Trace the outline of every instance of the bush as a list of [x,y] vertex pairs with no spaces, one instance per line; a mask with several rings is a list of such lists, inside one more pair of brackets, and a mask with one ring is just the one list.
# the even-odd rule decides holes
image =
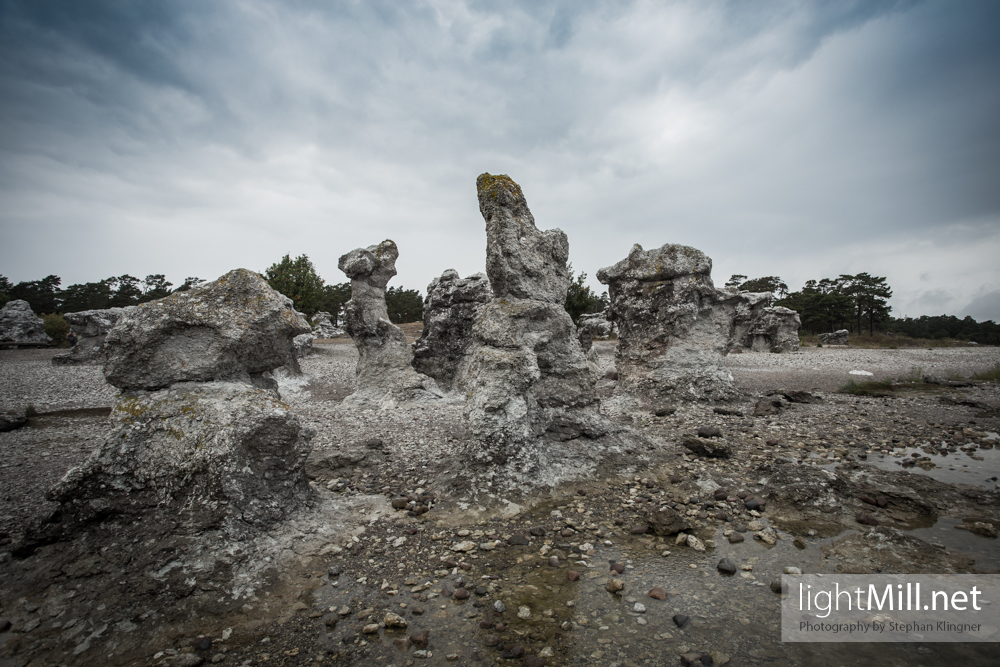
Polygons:
[[973,380],[988,381],[1000,381],[1000,361],[994,365],[992,369],[979,373],[974,374],[972,377]]
[[53,345],[61,347],[66,344],[66,336],[69,332],[70,328],[68,322],[60,315],[56,313],[43,315],[43,319],[45,331],[53,340]]
[[37,411],[32,404],[28,404],[25,409],[24,414],[26,418],[31,418],[37,416]]

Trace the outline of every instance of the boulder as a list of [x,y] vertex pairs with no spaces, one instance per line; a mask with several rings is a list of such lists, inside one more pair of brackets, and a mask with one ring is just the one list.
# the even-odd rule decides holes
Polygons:
[[690,528],[689,523],[677,512],[667,505],[657,510],[649,512],[646,518],[646,522],[652,529],[655,534],[661,536],[668,536],[673,535]]
[[151,527],[176,524],[176,533],[191,533],[210,528],[222,528],[229,536],[241,539],[247,531],[274,523],[304,502],[311,494],[304,470],[312,435],[273,393],[243,383],[214,382],[206,383],[181,383],[153,392],[123,392],[111,413],[111,430],[97,450],[79,467],[72,469],[46,496],[59,504],[60,523],[66,528],[109,518],[121,521],[139,521]]
[[42,319],[36,316],[27,301],[21,300],[13,300],[6,303],[0,310],[0,343],[49,343],[52,339],[46,334]]
[[312,343],[318,336],[314,333],[305,333],[297,335],[293,339],[293,349],[295,358],[300,359],[310,355],[313,351]]
[[829,333],[820,333],[818,336],[820,343],[824,345],[848,345],[849,331],[844,329]]
[[494,292],[491,301],[484,305],[472,328],[473,344],[469,357],[467,377],[468,397],[465,410],[472,436],[464,454],[470,465],[482,467],[503,486],[542,486],[573,475],[584,475],[608,450],[625,451],[646,442],[599,415],[594,379],[578,340],[577,330],[564,306],[569,280],[566,264],[569,242],[560,230],[538,231],[520,187],[509,177],[484,174],[477,178],[478,197],[487,232],[487,272]]
[[697,456],[712,458],[729,458],[732,452],[730,446],[723,440],[705,438],[689,435],[685,435],[682,441],[683,446]]
[[0,413],[0,432],[5,432],[15,430],[27,424],[27,418],[24,414],[16,413]]
[[125,308],[115,308],[81,311],[62,315],[70,326],[71,330],[78,335],[78,342],[69,352],[55,355],[50,362],[54,365],[101,364],[105,361],[104,348],[104,343],[106,336],[122,316],[135,309],[133,305]]
[[770,293],[740,292],[735,308],[730,348],[761,352],[776,351],[787,352],[798,351],[799,347],[798,333],[801,323],[797,312],[787,308],[772,305],[773,297]]
[[344,330],[332,324],[330,313],[322,311],[315,314],[312,319],[313,332],[316,338],[328,339],[337,337],[345,334]]
[[612,317],[618,329],[616,364],[619,376],[615,392],[645,407],[678,401],[731,399],[738,396],[731,373],[723,367],[723,358],[730,348],[736,309],[744,300],[736,290],[715,288],[711,278],[711,259],[699,250],[683,245],[668,244],[648,252],[635,244],[626,259],[598,271],[597,278],[609,287]]
[[294,361],[294,336],[311,331],[304,318],[292,308],[291,300],[272,289],[260,275],[245,269],[236,269],[212,282],[141,305],[122,315],[105,339],[107,360],[104,366],[104,375],[108,382],[120,388],[154,390],[179,382],[227,380],[266,385],[265,373]]
[[608,313],[607,309],[599,313],[586,313],[579,316],[577,324],[577,332],[581,346],[585,351],[589,351],[592,347],[594,339],[608,339],[613,331],[613,324],[608,318]]
[[358,408],[388,408],[404,404],[424,404],[438,399],[443,395],[433,379],[414,370],[411,366],[413,354],[403,331],[389,320],[385,299],[385,289],[388,282],[396,273],[395,262],[398,257],[398,249],[393,241],[387,240],[378,245],[356,249],[340,257],[338,266],[351,280],[352,296],[343,309],[346,329],[360,353],[356,371],[356,391],[343,401],[344,406]]
[[433,378],[442,389],[451,390],[457,381],[461,385],[468,358],[468,351],[472,343],[472,331],[473,323],[492,296],[489,282],[484,274],[478,273],[462,280],[456,271],[449,269],[433,281],[428,287],[423,309],[423,331],[414,345],[413,367],[419,372]]

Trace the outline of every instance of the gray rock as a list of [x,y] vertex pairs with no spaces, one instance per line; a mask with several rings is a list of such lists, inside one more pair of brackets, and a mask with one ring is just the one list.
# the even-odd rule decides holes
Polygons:
[[742,301],[739,292],[729,289],[716,290],[711,279],[711,260],[703,252],[687,246],[668,244],[648,252],[635,244],[626,259],[598,271],[597,278],[609,287],[612,316],[619,330],[616,364],[619,375],[614,394],[629,397],[643,406],[679,400],[725,400],[738,396],[732,376],[723,366],[723,357],[729,351],[736,309]]
[[303,469],[313,432],[302,428],[299,421],[273,393],[241,383],[215,382],[207,383],[180,383],[155,392],[124,392],[112,410],[110,434],[84,464],[71,470],[46,496],[61,504],[62,524],[68,527],[112,516],[118,520],[139,521],[150,527],[177,524],[172,530],[187,532],[219,527],[232,537],[242,539],[250,529],[266,526],[285,517],[309,498],[311,492]]
[[344,406],[358,408],[388,408],[399,405],[433,402],[441,397],[442,393],[433,379],[412,369],[413,352],[406,340],[404,332],[389,320],[385,299],[385,289],[388,282],[396,273],[395,262],[398,257],[398,249],[393,241],[387,240],[378,245],[356,249],[340,257],[338,267],[351,279],[352,297],[344,307],[344,318],[347,332],[352,338],[359,353],[356,375],[356,391],[342,402]]
[[313,332],[316,338],[329,339],[345,335],[344,330],[332,324],[330,313],[322,311],[315,314],[312,319]]
[[295,358],[300,359],[312,354],[313,350],[312,343],[318,336],[314,333],[303,333],[293,338],[293,349]]
[[569,281],[566,266],[568,247],[565,235],[558,231],[538,232],[519,186],[506,176],[482,175],[477,180],[480,208],[486,222],[488,275],[494,291],[492,300],[484,306],[473,327],[474,344],[469,353],[466,413],[472,437],[465,450],[465,459],[504,485],[539,486],[586,474],[609,449],[622,452],[647,443],[639,436],[634,435],[599,414],[593,375],[578,341],[576,328],[564,306]]
[[316,451],[311,454],[305,464],[306,474],[311,478],[334,478],[342,474],[350,477],[350,469],[363,461],[368,465],[375,465],[385,460],[385,448],[383,439],[373,438],[346,445],[340,449]]
[[[783,307],[770,305],[771,294],[740,292],[743,303],[737,305],[732,338],[732,347],[761,352],[771,351],[792,352],[799,350],[798,332],[801,325],[799,315],[796,311]],[[759,300],[762,295],[767,300]]]
[[830,333],[822,333],[818,335],[820,343],[827,345],[849,345],[849,330],[843,329]]
[[27,422],[27,418],[22,414],[0,413],[0,432],[6,432],[14,430],[24,426]]
[[729,458],[732,452],[730,447],[726,442],[722,440],[703,438],[688,435],[683,438],[682,445],[687,449],[698,456],[714,458]]
[[224,380],[267,384],[264,374],[274,369],[294,362],[293,338],[310,330],[302,316],[293,310],[291,300],[272,289],[260,275],[245,269],[236,269],[210,283],[151,302],[140,305],[122,315],[105,339],[107,359],[104,366],[104,375],[108,382],[120,388],[155,390],[178,382]]
[[613,324],[608,318],[608,310],[606,309],[599,313],[586,313],[579,316],[577,324],[577,330],[580,343],[584,351],[588,351],[592,348],[594,339],[608,339],[613,331]]
[[6,303],[0,310],[0,342],[27,343],[49,343],[52,339],[45,332],[43,320],[34,314],[28,302],[23,300],[13,300]]
[[647,524],[651,527],[656,535],[663,536],[673,535],[690,528],[689,524],[678,512],[667,506],[655,511],[648,513],[646,520]]
[[717,569],[724,574],[731,575],[735,574],[738,569],[736,565],[731,559],[727,558],[722,558],[717,565]]
[[107,335],[122,316],[134,310],[134,305],[126,308],[115,308],[81,311],[62,315],[78,338],[78,343],[67,353],[54,355],[51,361],[53,365],[103,364],[106,360],[104,342]]
[[429,284],[423,308],[423,331],[414,345],[413,367],[419,372],[433,378],[442,389],[450,390],[457,384],[461,385],[468,365],[468,352],[472,344],[472,331],[473,323],[492,296],[489,282],[484,274],[480,272],[462,280],[456,271],[449,269]]

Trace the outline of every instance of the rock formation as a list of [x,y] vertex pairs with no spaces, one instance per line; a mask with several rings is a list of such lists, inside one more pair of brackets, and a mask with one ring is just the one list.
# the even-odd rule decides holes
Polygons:
[[489,282],[484,274],[478,273],[462,280],[454,269],[449,269],[429,284],[423,308],[423,319],[424,325],[421,335],[415,343],[413,366],[417,371],[433,378],[443,390],[451,390],[463,373],[468,357],[467,353],[472,343],[472,331],[473,323],[492,296]]
[[324,311],[316,313],[312,319],[313,332],[316,338],[322,338],[326,339],[333,338],[344,335],[344,330],[332,324],[330,313]]
[[849,330],[843,329],[830,333],[822,333],[818,335],[820,343],[827,345],[849,345]]
[[439,399],[442,395],[434,380],[415,371],[411,366],[413,353],[402,330],[389,321],[385,299],[385,289],[388,282],[396,273],[395,262],[398,257],[398,249],[393,241],[387,240],[378,245],[356,249],[340,257],[338,267],[351,279],[352,297],[345,306],[344,317],[347,331],[360,353],[356,373],[356,391],[344,400],[344,406],[360,408],[387,408],[401,404],[418,404]]
[[608,286],[613,319],[617,325],[619,339],[616,357],[618,376],[616,394],[630,397],[645,407],[656,409],[677,401],[730,399],[737,395],[732,376],[722,365],[724,355],[729,351],[736,309],[741,300],[738,292],[730,289],[716,290],[711,279],[711,260],[703,252],[687,246],[668,244],[648,252],[635,244],[626,259],[598,271],[597,278]]
[[576,330],[564,306],[569,280],[567,269],[568,241],[562,230],[538,231],[520,187],[509,177],[484,174],[477,178],[478,199],[487,230],[487,270],[494,297],[484,306],[473,327],[473,346],[470,352],[468,379],[469,396],[464,410],[473,436],[464,453],[468,463],[485,467],[486,484],[534,486],[548,484],[567,476],[586,475],[598,457],[612,451],[624,451],[641,442],[598,414],[593,378],[578,340]]
[[607,319],[607,309],[599,313],[581,314],[578,319],[577,328],[577,336],[591,370],[599,377],[603,376],[605,372],[602,367],[597,351],[593,346],[593,339],[598,338],[607,339],[613,331],[613,323]]
[[91,310],[63,314],[71,329],[78,337],[78,343],[67,353],[63,353],[53,356],[52,361],[53,365],[65,365],[91,363],[104,363],[103,346],[106,336],[117,322],[126,312],[130,311],[135,307],[121,308],[116,307],[107,309]]
[[311,331],[304,318],[292,309],[291,300],[270,288],[258,274],[244,269],[237,269],[208,284],[152,302],[140,305],[122,316],[104,340],[110,351],[103,371],[108,382],[120,388],[155,390],[178,382],[219,380],[238,381],[259,380],[267,384],[262,374],[294,361],[293,337]]
[[300,315],[292,309],[290,300],[271,289],[259,275],[242,269],[230,272],[214,282],[140,306],[123,315],[106,338],[105,378],[122,390],[111,414],[112,431],[83,465],[70,471],[47,496],[59,504],[59,531],[105,519],[137,525],[149,533],[193,534],[205,530],[217,530],[238,539],[287,515],[311,495],[304,469],[312,432],[303,428],[273,388],[261,388],[261,376],[292,360],[292,337],[309,329]]
[[776,351],[789,352],[798,351],[799,347],[798,333],[801,323],[797,312],[787,308],[771,305],[774,297],[769,293],[760,293],[740,292],[734,316],[733,331],[731,338],[731,348],[755,351]]
[[17,343],[34,344],[51,342],[51,338],[46,334],[43,321],[35,315],[27,301],[21,300],[13,300],[6,303],[0,311],[0,343]]

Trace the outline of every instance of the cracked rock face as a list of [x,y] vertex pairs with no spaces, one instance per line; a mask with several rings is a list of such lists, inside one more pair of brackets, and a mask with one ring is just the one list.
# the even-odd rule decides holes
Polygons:
[[248,530],[265,526],[281,519],[307,499],[310,493],[304,466],[313,432],[302,428],[297,417],[272,393],[243,383],[215,382],[207,383],[180,383],[155,392],[127,392],[121,396],[112,410],[110,434],[82,466],[71,470],[47,497],[61,503],[60,517],[72,524],[84,524],[109,517],[119,520],[140,520],[152,526],[175,523],[179,534],[222,528],[231,538],[243,538]]
[[105,362],[103,345],[106,336],[121,317],[135,308],[130,306],[126,308],[117,307],[106,309],[98,309],[63,314],[72,331],[78,335],[78,343],[67,353],[52,356],[52,365],[96,364]]
[[561,230],[538,232],[519,186],[506,176],[482,175],[477,180],[478,196],[487,231],[488,274],[494,297],[484,306],[472,329],[474,341],[467,372],[469,395],[464,409],[473,436],[464,454],[473,465],[482,464],[500,485],[538,486],[551,483],[563,476],[586,474],[600,455],[630,448],[629,435],[599,414],[593,376],[580,346],[575,325],[563,306],[569,282],[566,267],[568,244]]
[[648,251],[636,244],[626,259],[598,271],[597,278],[609,287],[612,316],[620,332],[616,357],[618,379],[616,394],[628,396],[644,406],[655,408],[678,401],[731,399],[738,396],[731,375],[722,365],[723,356],[729,351],[736,308],[742,300],[736,290],[715,288],[711,278],[711,259],[699,250],[687,246],[670,244]]
[[843,329],[830,333],[822,333],[818,335],[820,342],[825,345],[849,345],[849,330]]
[[51,342],[51,338],[45,332],[43,320],[35,315],[27,301],[21,300],[13,300],[6,303],[0,310],[0,342],[43,343]]
[[799,350],[799,342],[798,333],[801,323],[798,313],[791,309],[772,305],[773,297],[770,293],[760,293],[740,292],[735,311],[731,347],[760,352],[773,351],[791,352]]
[[433,378],[443,390],[449,390],[461,384],[468,358],[468,352],[472,344],[472,325],[492,296],[489,282],[484,274],[478,273],[462,280],[456,271],[449,269],[431,283],[428,287],[423,309],[424,328],[414,347],[414,367],[417,371]]
[[398,249],[393,241],[387,240],[377,245],[354,250],[340,257],[338,267],[351,279],[352,295],[344,310],[345,327],[358,349],[359,357],[356,373],[357,390],[343,401],[343,405],[363,409],[388,408],[403,404],[418,404],[439,399],[442,395],[434,380],[415,371],[411,366],[413,352],[406,340],[404,332],[390,321],[385,301],[385,290],[388,282],[396,273],[395,262],[398,257]]
[[142,304],[123,314],[105,338],[106,361],[103,373],[108,382],[120,388],[156,390],[178,382],[224,380],[249,382],[278,367],[295,362],[293,340],[297,335],[311,331],[305,319],[293,309],[291,300],[272,289],[261,276],[245,269],[235,269],[211,283],[152,302]]

